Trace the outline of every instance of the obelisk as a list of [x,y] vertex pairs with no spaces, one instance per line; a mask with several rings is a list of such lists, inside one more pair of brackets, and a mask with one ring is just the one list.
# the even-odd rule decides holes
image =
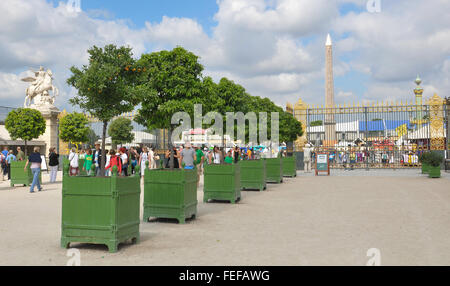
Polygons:
[[326,107],[325,116],[325,123],[324,121],[325,129],[325,140],[323,143],[324,146],[333,147],[337,143],[336,138],[336,124],[334,116],[334,109],[335,105],[334,98],[334,88],[333,65],[333,57],[332,42],[330,34],[328,34],[326,44],[326,63],[325,86],[325,109]]

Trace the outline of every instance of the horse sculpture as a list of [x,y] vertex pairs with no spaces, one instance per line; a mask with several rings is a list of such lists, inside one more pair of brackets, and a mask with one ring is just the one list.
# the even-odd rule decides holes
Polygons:
[[[53,105],[55,101],[55,97],[59,95],[59,91],[52,83],[53,79],[51,70],[44,71],[42,66],[39,71],[34,72],[35,74],[35,78],[29,77],[22,79],[22,81],[31,83],[31,85],[27,88],[26,92],[26,96],[24,104],[25,108],[30,106],[34,100],[35,105],[41,105],[48,104]],[[50,96],[49,91],[53,92],[53,96]]]

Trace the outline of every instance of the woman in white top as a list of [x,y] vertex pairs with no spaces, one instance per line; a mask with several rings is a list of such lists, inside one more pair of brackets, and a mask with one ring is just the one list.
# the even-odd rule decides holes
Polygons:
[[154,161],[154,152],[151,147],[148,151],[149,168],[152,169],[156,169],[156,165]]
[[221,164],[221,154],[218,147],[214,147],[213,152],[212,151],[209,155],[209,164]]
[[149,169],[151,165],[151,159],[150,155],[148,151],[148,148],[144,146],[143,148],[143,152],[140,154],[139,163],[141,170],[141,176],[144,176],[146,167],[146,162],[149,161]]
[[70,168],[69,173],[70,176],[74,176],[78,175],[79,171],[79,157],[77,153],[75,148],[73,148],[72,147],[71,152],[69,155],[69,163]]
[[[110,162],[111,156],[109,150],[106,150],[106,159],[105,166],[108,166]],[[106,169],[108,170],[105,170],[105,176],[111,176],[110,169]]]

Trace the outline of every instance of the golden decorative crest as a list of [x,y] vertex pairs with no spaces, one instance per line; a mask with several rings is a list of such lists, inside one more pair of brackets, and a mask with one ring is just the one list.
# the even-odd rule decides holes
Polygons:
[[445,150],[445,141],[444,118],[444,100],[436,94],[428,101],[430,108],[430,128],[431,146],[431,150]]

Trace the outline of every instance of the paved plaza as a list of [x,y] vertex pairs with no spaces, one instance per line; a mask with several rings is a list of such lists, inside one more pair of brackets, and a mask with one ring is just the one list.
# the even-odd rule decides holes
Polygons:
[[[432,179],[419,175],[417,170],[384,170],[374,171],[357,170],[353,171],[334,171],[330,177],[316,177],[299,173],[300,177],[285,180],[282,185],[269,185],[267,192],[243,192],[242,202],[235,205],[224,203],[202,204],[202,191],[198,192],[198,218],[181,226],[170,220],[160,220],[156,222],[141,223],[141,243],[137,245],[127,244],[119,246],[119,252],[111,255],[104,245],[72,244],[81,251],[81,265],[358,265],[365,266],[369,258],[366,251],[374,247],[381,251],[381,265],[450,265],[450,174],[443,174],[443,179]],[[0,265],[67,265],[67,250],[60,248],[61,183],[44,185],[45,192],[32,194],[24,187],[10,188],[8,182],[0,182]],[[48,181],[48,174],[43,175],[44,182]]]

